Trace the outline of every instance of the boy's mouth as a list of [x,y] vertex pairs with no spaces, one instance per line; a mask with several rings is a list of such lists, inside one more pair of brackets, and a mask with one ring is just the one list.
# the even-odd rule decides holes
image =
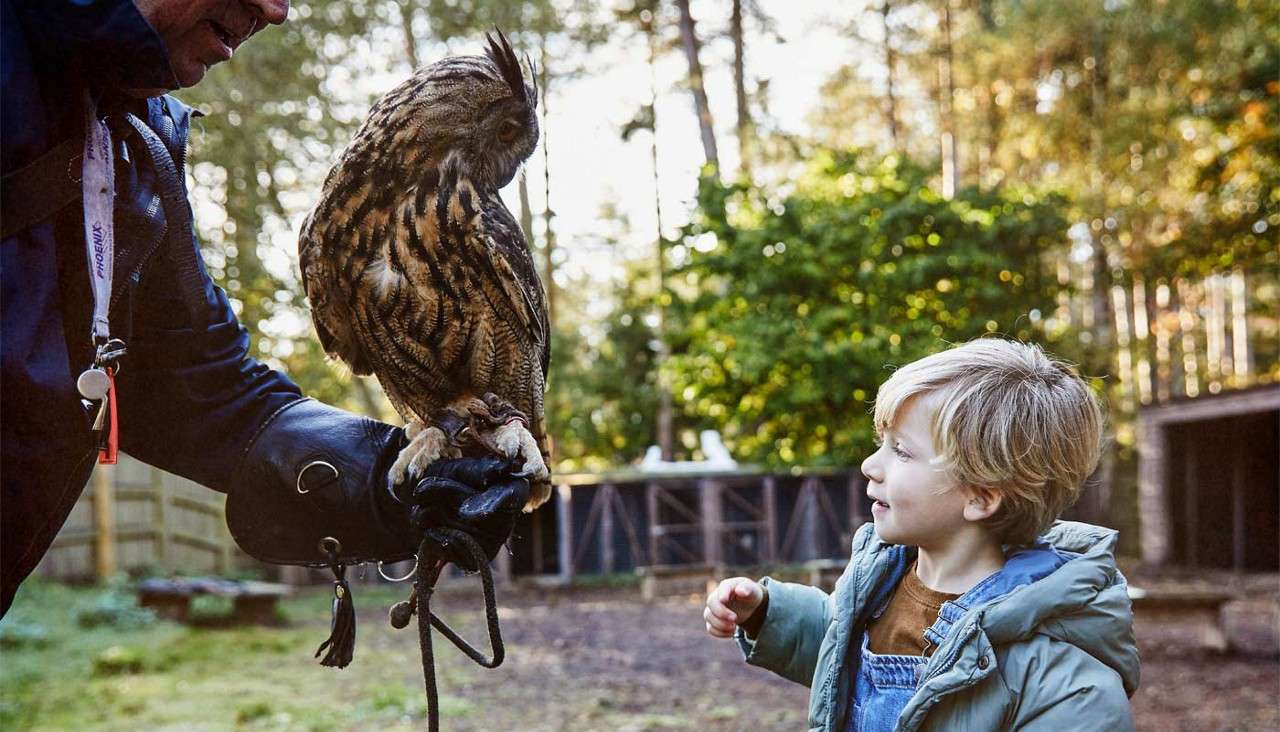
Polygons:
[[873,514],[886,511],[890,508],[889,504],[872,496],[873,504],[871,508]]

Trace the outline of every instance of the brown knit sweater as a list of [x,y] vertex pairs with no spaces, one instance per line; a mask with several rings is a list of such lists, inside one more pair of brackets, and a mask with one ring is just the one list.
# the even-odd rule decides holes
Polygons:
[[936,621],[943,603],[958,598],[958,594],[938,592],[925,586],[917,575],[917,567],[914,562],[895,590],[883,614],[869,626],[868,648],[873,653],[882,654],[921,656],[925,653],[927,644],[923,636],[924,631]]

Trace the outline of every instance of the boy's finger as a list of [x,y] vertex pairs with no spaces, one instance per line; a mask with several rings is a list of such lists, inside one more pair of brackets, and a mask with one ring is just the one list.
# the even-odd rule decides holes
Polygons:
[[708,607],[708,612],[710,616],[727,623],[736,623],[737,615],[730,609],[722,607]]

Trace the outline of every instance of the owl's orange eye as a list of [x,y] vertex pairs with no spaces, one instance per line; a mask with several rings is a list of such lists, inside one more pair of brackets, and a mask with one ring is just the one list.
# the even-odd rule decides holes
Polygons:
[[518,122],[511,120],[503,122],[498,131],[497,136],[498,140],[503,143],[510,143],[515,140],[522,128]]

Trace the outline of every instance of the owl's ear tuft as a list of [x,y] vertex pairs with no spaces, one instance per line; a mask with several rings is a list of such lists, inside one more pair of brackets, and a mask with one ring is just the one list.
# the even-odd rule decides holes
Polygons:
[[533,102],[528,96],[528,90],[525,84],[520,63],[506,37],[498,27],[494,26],[494,32],[496,36],[486,33],[486,39],[489,45],[485,52],[487,56],[494,64],[512,91],[513,95],[529,104]]

